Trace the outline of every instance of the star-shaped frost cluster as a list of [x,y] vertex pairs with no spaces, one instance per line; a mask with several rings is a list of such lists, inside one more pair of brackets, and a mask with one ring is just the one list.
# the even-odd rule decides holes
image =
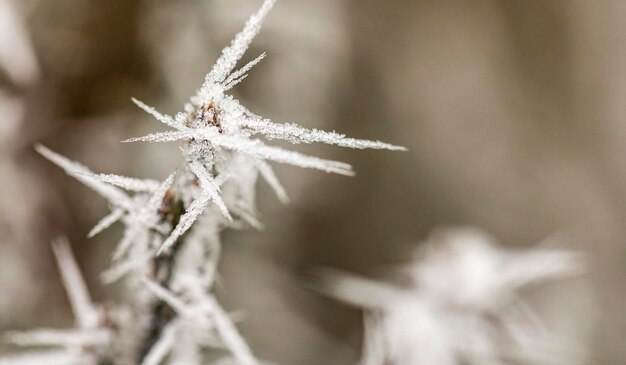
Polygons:
[[[339,133],[304,128],[292,123],[276,123],[253,113],[226,92],[245,78],[249,70],[264,58],[262,54],[238,70],[233,70],[260,29],[262,22],[276,0],[266,0],[258,11],[250,17],[243,29],[223,51],[201,87],[180,112],[173,117],[161,113],[140,101],[132,99],[138,106],[172,130],[130,139],[126,141],[162,142],[183,141],[181,149],[191,171],[197,177],[202,193],[195,197],[181,223],[164,243],[161,252],[171,247],[212,201],[227,221],[232,221],[233,210],[245,219],[253,214],[245,209],[254,207],[253,201],[242,199],[238,202],[225,199],[220,192],[220,181],[231,181],[239,192],[249,191],[259,174],[274,188],[280,200],[287,200],[285,192],[267,161],[271,161],[346,175],[353,175],[352,167],[345,163],[322,159],[267,144],[257,137],[282,140],[292,143],[322,143],[357,149],[374,149],[405,150],[405,148],[381,142],[349,138]],[[241,167],[247,167],[247,171],[241,171]]]

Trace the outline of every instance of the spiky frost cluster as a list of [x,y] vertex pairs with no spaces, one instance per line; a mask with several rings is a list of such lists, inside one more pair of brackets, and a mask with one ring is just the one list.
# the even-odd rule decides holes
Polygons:
[[[79,342],[74,350],[74,333],[56,333],[50,338],[59,339],[67,354],[42,357],[11,358],[11,364],[98,364],[102,363],[156,365],[164,363],[175,365],[206,364],[213,360],[232,358],[240,365],[254,365],[258,363],[227,312],[218,303],[211,290],[215,278],[220,248],[220,231],[226,228],[236,228],[245,223],[254,226],[260,225],[255,216],[255,186],[259,175],[272,186],[280,200],[286,202],[287,195],[268,162],[272,161],[346,175],[353,174],[349,164],[327,160],[268,145],[258,137],[283,140],[293,143],[309,143],[318,142],[346,147],[399,150],[403,148],[379,142],[348,138],[338,133],[307,129],[296,125],[275,123],[252,113],[226,92],[245,78],[249,70],[263,58],[264,53],[235,72],[235,66],[259,31],[262,22],[276,0],[266,0],[224,50],[199,90],[181,112],[172,117],[161,113],[134,98],[136,104],[172,130],[131,139],[127,141],[169,142],[178,141],[186,163],[162,182],[107,174],[99,174],[40,145],[36,146],[37,151],[109,201],[111,212],[98,223],[88,235],[93,236],[120,220],[126,228],[113,254],[111,267],[103,274],[103,281],[110,282],[125,277],[131,288],[132,307],[126,309],[134,317],[131,328],[114,322],[119,316],[109,315],[106,321],[89,320],[87,324],[78,315],[89,308],[85,289],[76,270],[65,276],[69,295],[83,300],[71,300],[77,314]],[[98,333],[96,347],[89,341],[92,330]],[[65,258],[60,260],[61,269],[72,264]],[[36,333],[27,338],[42,338]]]
[[325,274],[325,286],[327,294],[366,310],[364,349],[361,365],[395,364],[454,365],[464,364],[477,365],[502,365],[506,364],[543,365],[552,364],[569,365],[579,363],[583,354],[580,349],[549,334],[539,317],[520,297],[520,290],[528,285],[579,274],[581,270],[581,261],[577,254],[563,250],[538,248],[526,251],[510,251],[499,248],[492,239],[476,229],[459,228],[436,232],[429,240],[426,253],[409,266],[401,269],[411,285],[403,286],[332,272]]
[[53,250],[75,319],[76,325],[73,329],[41,329],[24,332],[8,332],[5,337],[12,343],[22,346],[43,346],[53,348],[44,350],[34,350],[24,355],[12,356],[0,358],[0,365],[27,364],[97,364],[111,343],[112,333],[108,328],[102,326],[106,314],[105,310],[92,302],[68,243],[66,239],[59,239],[53,242]]

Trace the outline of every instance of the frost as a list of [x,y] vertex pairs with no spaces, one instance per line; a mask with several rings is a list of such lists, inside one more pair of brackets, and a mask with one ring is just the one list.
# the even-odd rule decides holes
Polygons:
[[136,271],[138,272],[150,265],[151,260],[153,257],[153,252],[147,252],[142,255],[140,254],[136,254],[132,257],[115,263],[101,274],[102,281],[106,284],[110,284],[119,280],[130,272]]
[[88,237],[91,238],[110,227],[110,226],[118,221],[122,218],[124,214],[124,210],[120,209],[114,209],[111,213],[101,219],[92,229],[88,234]]
[[[293,143],[320,143],[358,149],[404,150],[404,148],[381,142],[349,138],[342,134],[306,128],[290,123],[276,123],[256,115],[225,93],[245,79],[252,68],[266,57],[263,53],[234,72],[236,66],[259,31],[275,0],[265,0],[259,10],[250,17],[243,28],[223,51],[196,94],[173,116],[165,114],[137,99],[132,99],[134,104],[170,129],[129,139],[124,142],[179,142],[184,164],[162,182],[110,174],[99,174],[40,145],[35,146],[37,151],[107,200],[111,210],[88,234],[92,237],[119,221],[124,225],[124,232],[113,253],[111,265],[102,275],[103,282],[111,282],[124,278],[129,287],[132,305],[128,313],[116,307],[114,313],[124,319],[106,321],[111,328],[97,327],[95,309],[76,277],[77,269],[69,263],[63,250],[60,254],[69,273],[66,282],[80,326],[78,332],[41,331],[23,335],[13,335],[13,339],[25,343],[60,344],[92,357],[80,363],[102,363],[156,365],[166,362],[173,365],[201,365],[206,348],[226,349],[230,354],[227,359],[241,365],[255,365],[259,363],[228,313],[222,308],[212,293],[216,278],[221,249],[220,232],[249,226],[261,228],[256,209],[256,184],[260,177],[267,182],[281,202],[288,203],[287,193],[269,162],[274,162],[350,176],[354,174],[351,166],[343,162],[324,159],[268,144],[269,140],[277,139]],[[114,340],[107,349],[99,335],[109,336],[112,329],[116,331]],[[164,306],[171,308],[174,312],[158,310]],[[119,323],[132,323],[129,329]],[[99,358],[103,353],[110,357]]]
[[367,309],[363,364],[429,364],[452,365],[463,364],[500,365],[505,358],[516,364],[577,364],[583,355],[575,345],[550,335],[544,326],[538,325],[539,318],[521,298],[519,290],[531,283],[540,283],[547,280],[575,275],[581,272],[580,256],[568,251],[536,248],[526,251],[511,251],[498,248],[490,238],[477,230],[463,228],[443,231],[431,236],[428,249],[424,256],[402,271],[410,279],[411,285],[407,287],[328,271],[324,274],[325,292],[350,304]]
[[212,69],[206,77],[205,81],[199,93],[205,93],[215,84],[222,82],[231,72],[239,60],[244,54],[253,40],[259,32],[263,21],[273,6],[276,0],[265,0],[260,8],[249,19],[242,30],[235,36],[230,45],[223,49],[221,55]]
[[[140,101],[132,99],[139,107],[173,130],[155,133],[129,139],[124,142],[182,142],[181,150],[187,161],[187,171],[196,178],[200,187],[198,194],[191,194],[190,203],[180,221],[158,251],[159,255],[168,251],[213,202],[227,222],[233,222],[230,208],[242,219],[253,226],[260,227],[261,223],[254,217],[253,202],[225,200],[216,181],[236,168],[237,163],[244,163],[237,155],[246,156],[256,167],[255,175],[260,174],[272,187],[280,200],[284,202],[288,200],[286,192],[266,160],[350,176],[354,174],[350,165],[341,162],[322,159],[266,144],[261,139],[250,138],[256,134],[269,139],[280,139],[293,143],[312,143],[317,142],[358,149],[370,148],[377,149],[404,150],[404,148],[381,142],[348,138],[341,134],[305,128],[292,124],[275,123],[255,115],[230,96],[222,94],[242,80],[248,71],[265,57],[264,53],[248,63],[239,70],[232,72],[237,62],[242,56],[257,33],[264,18],[275,2],[266,0],[228,47],[224,49],[221,56],[207,76],[204,83],[198,92],[184,108],[185,112],[178,113],[176,119],[162,113]],[[243,176],[235,176],[231,180],[242,192],[247,184],[256,181],[256,176],[250,176],[244,180]]]
[[257,365],[258,363],[252,354],[252,352],[248,345],[239,333],[237,329],[231,320],[226,314],[217,301],[212,296],[206,297],[206,305],[209,311],[214,317],[216,327],[226,345],[241,365]]
[[146,135],[147,136],[131,138],[122,142],[169,142],[192,138],[194,136],[194,132],[191,130],[180,130],[182,131],[166,132],[159,132]]
[[[234,208],[242,205],[215,197],[220,192],[208,183],[227,171],[237,162],[237,155],[242,155],[253,161],[257,167],[256,172],[266,179],[281,201],[287,201],[286,192],[267,163],[270,161],[350,176],[354,174],[350,165],[342,162],[323,159],[268,145],[262,139],[252,138],[257,135],[267,140],[278,139],[293,143],[322,143],[357,149],[374,149],[405,150],[405,148],[381,142],[349,138],[342,134],[306,128],[290,123],[276,123],[256,115],[243,106],[231,96],[223,94],[244,79],[249,71],[265,57],[265,52],[237,70],[233,71],[259,30],[264,19],[274,4],[275,0],[265,0],[259,10],[252,15],[242,30],[224,50],[197,93],[175,118],[161,113],[139,101],[132,99],[142,109],[173,130],[153,133],[129,139],[124,142],[182,142],[181,149],[189,167],[198,178],[198,166],[211,173],[209,178],[201,179],[202,196],[196,196],[192,211],[188,214],[160,252],[173,245],[174,241],[181,235],[206,207],[206,202],[210,200],[217,206],[227,221],[232,221],[230,214],[224,207]],[[257,220],[247,210],[239,210],[239,216],[250,224],[257,225]],[[237,184],[237,175],[232,180]]]
[[219,195],[220,189],[214,178],[209,173],[203,166],[196,162],[191,162],[190,167],[191,171],[198,177],[202,191],[201,197],[205,196],[216,204],[222,213],[227,219],[232,220],[227,210],[226,206],[224,202]]
[[188,316],[193,315],[192,311],[188,310],[187,305],[180,299],[177,296],[170,292],[165,288],[145,277],[140,277],[141,282],[157,297],[162,300],[175,310],[180,314]]
[[87,358],[83,355],[69,351],[63,350],[50,351],[32,351],[24,355],[10,356],[0,358],[0,365],[81,365],[90,364],[89,358]]
[[[170,291],[147,279],[143,278],[142,281],[154,294],[168,304],[182,316],[182,320],[186,319],[196,321],[202,326],[209,329],[213,328],[217,331],[225,345],[237,360],[239,364],[246,365],[258,365],[257,361],[254,357],[249,347],[236,328],[231,318],[230,318],[211,294],[207,293],[200,295],[195,303],[187,304]],[[207,318],[212,318],[212,322],[207,321]],[[161,338],[168,335],[164,333]],[[170,341],[164,340],[165,344]]]
[[21,346],[83,346],[96,345],[107,340],[108,336],[107,331],[97,329],[92,331],[78,330],[52,329],[39,329],[26,332],[9,332],[5,335],[9,342]]
[[88,293],[87,288],[66,239],[57,239],[52,245],[54,253],[76,322],[76,327],[72,329],[44,329],[22,332],[10,332],[5,336],[9,342],[21,346],[48,346],[59,347],[59,350],[43,351],[31,351],[24,354],[4,357],[0,357],[0,364],[25,365],[35,364],[39,365],[96,364],[96,359],[93,354],[84,349],[106,347],[110,340],[111,333],[106,329],[100,327],[100,310],[93,304]]
[[260,134],[270,139],[280,139],[288,141],[295,144],[300,143],[322,143],[357,149],[383,149],[403,151],[407,149],[406,148],[385,143],[378,141],[373,141],[349,138],[342,134],[314,129],[309,129],[290,123],[275,123],[259,117],[252,117],[244,120],[242,126],[249,129],[255,134]]
[[234,137],[215,135],[213,131],[207,131],[204,138],[209,139],[212,137],[215,144],[219,146],[228,148],[246,155],[253,157],[270,160],[304,168],[311,168],[323,171],[351,176],[353,173],[351,166],[345,163],[341,162],[326,160],[277,147],[267,146],[259,140],[246,139],[238,137]]
[[187,211],[181,218],[179,223],[171,234],[159,249],[158,254],[165,252],[168,249],[175,243],[177,239],[185,233],[202,213],[206,207],[212,196],[205,194],[192,202]]
[[155,108],[149,106],[137,99],[133,98],[131,100],[138,106],[156,119],[164,124],[173,128],[179,129],[183,126],[181,122],[174,119],[170,116],[159,113]]
[[74,177],[81,182],[95,191],[112,204],[128,210],[132,204],[129,198],[122,190],[98,180],[91,178],[90,175],[95,175],[92,171],[83,165],[68,159],[50,150],[42,145],[39,144],[34,147],[38,152],[49,160],[65,170],[66,173]]
[[281,202],[285,204],[289,202],[289,198],[284,187],[282,185],[275,174],[271,166],[264,161],[260,160],[256,163],[258,163],[258,169],[260,174],[264,178],[274,191]]
[[141,365],[158,365],[162,362],[169,352],[173,346],[176,340],[177,328],[178,323],[175,321],[166,326],[161,336],[151,349],[149,353],[145,357]]
[[155,190],[161,185],[158,181],[147,179],[141,179],[133,178],[112,174],[100,174],[92,177],[97,180],[116,186],[129,191],[142,192],[150,192]]
[[[89,232],[88,236],[93,237],[116,222],[122,220],[125,226],[124,233],[113,254],[114,266],[104,274],[106,281],[117,279],[132,270],[145,265],[156,249],[151,243],[155,233],[169,231],[168,227],[163,225],[160,210],[166,195],[174,181],[176,172],[172,173],[161,183],[155,180],[131,178],[112,174],[95,174],[91,170],[52,151],[43,146],[39,145],[35,148],[44,156],[61,167],[70,175],[74,177],[106,198],[112,207],[111,213],[106,216]],[[132,245],[136,245],[132,255],[123,262],[119,262],[129,251]],[[130,195],[120,188],[137,193],[134,195]]]
[[97,325],[98,317],[97,311],[89,296],[88,291],[77,264],[74,259],[70,250],[69,243],[65,240],[61,239],[54,242],[52,246],[61,274],[62,280],[69,298],[72,310],[76,319],[78,326],[83,329],[88,329],[93,328]]
[[[94,174],[91,170],[52,151],[43,146],[39,145],[35,148],[41,154],[64,169],[67,173],[94,190],[107,199],[113,208],[111,213],[105,217],[89,232],[89,236],[93,236],[117,221],[121,219],[125,221],[126,227],[123,237],[113,255],[114,260],[119,260],[133,243],[140,247],[138,255],[143,251],[150,250],[149,243],[152,230],[160,230],[158,210],[166,192],[173,181],[173,174],[168,177],[162,185],[150,180],[142,180],[107,174]],[[112,184],[119,185],[130,190],[153,191],[151,196],[147,193],[141,194],[131,197],[122,190]]]
[[256,58],[248,63],[240,69],[234,72],[223,82],[224,86],[223,88],[225,92],[230,89],[242,81],[247,77],[246,73],[262,60],[267,54],[263,53]]

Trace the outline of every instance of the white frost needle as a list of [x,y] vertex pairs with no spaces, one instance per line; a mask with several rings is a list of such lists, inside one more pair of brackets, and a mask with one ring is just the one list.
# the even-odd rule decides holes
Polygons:
[[188,307],[188,305],[180,299],[173,293],[159,284],[149,279],[144,276],[140,276],[139,278],[149,291],[153,293],[159,299],[166,303],[175,310],[178,314],[183,315],[188,315],[192,312]]
[[138,237],[142,237],[143,240],[147,239],[146,235],[150,229],[156,229],[160,217],[158,214],[161,204],[173,182],[176,172],[173,172],[161,183],[154,187],[152,194],[146,204],[139,200],[137,209],[129,211],[125,230],[122,238],[118,244],[113,254],[113,260],[117,261],[125,254],[133,244],[137,244]]
[[232,73],[224,82],[223,91],[227,91],[245,79],[246,75],[248,71],[262,60],[267,54],[264,52],[256,58],[248,63],[240,69]]
[[159,365],[165,358],[172,348],[176,340],[176,336],[178,331],[178,322],[175,320],[166,325],[157,341],[152,347],[140,365]]
[[25,332],[18,332],[14,331],[6,333],[6,337],[8,342],[21,346],[81,346],[96,345],[106,341],[108,334],[106,331],[97,329],[93,330],[59,329],[39,329]]
[[210,198],[213,202],[220,210],[223,215],[230,221],[232,221],[232,217],[230,215],[224,202],[220,196],[220,188],[213,177],[208,172],[205,167],[200,164],[196,162],[191,162],[190,167],[191,171],[198,177],[202,191],[202,195],[205,195]]
[[210,195],[204,194],[193,201],[188,208],[185,214],[182,215],[178,224],[167,239],[163,243],[157,252],[157,255],[162,254],[175,244],[178,239],[190,228],[195,221],[202,213],[210,201]]
[[219,194],[219,187],[213,177],[207,172],[205,168],[198,163],[192,161],[190,168],[195,175],[199,179],[201,188],[201,193],[190,205],[185,213],[181,216],[178,224],[167,239],[163,243],[156,254],[162,254],[172,246],[193,224],[204,211],[211,200],[216,205],[227,220],[232,221],[232,218],[224,202]]
[[[335,173],[350,176],[354,175],[350,165],[342,162],[327,160],[280,148],[266,145],[259,140],[243,138],[235,135],[228,136],[216,133],[213,129],[203,128],[205,129],[193,129],[184,131],[164,132],[160,132],[151,134],[141,137],[132,138],[123,142],[134,142],[138,141],[151,142],[167,142],[191,138],[200,141],[206,141],[222,147],[248,155],[252,157],[260,158],[299,167],[315,169],[331,173]],[[357,147],[360,148],[369,148],[367,147]]]
[[258,365],[258,361],[254,357],[250,348],[241,335],[226,312],[222,308],[212,295],[208,295],[205,299],[204,303],[207,308],[208,312],[212,314],[215,321],[216,328],[225,344],[229,349],[233,355],[238,361],[240,365]]
[[256,217],[256,213],[248,208],[240,205],[239,205],[233,210],[244,222],[258,230],[264,230],[264,225]]
[[380,316],[377,312],[364,317],[364,353],[360,365],[379,365],[385,363],[385,340],[384,335],[380,330]]
[[87,329],[96,328],[98,321],[98,312],[90,298],[86,285],[83,279],[78,266],[71,252],[68,241],[64,238],[59,238],[53,242],[52,246],[66,291],[76,320],[79,327],[83,329]]
[[279,200],[284,204],[289,203],[289,198],[287,194],[285,189],[280,182],[271,166],[263,160],[257,160],[257,164],[259,172],[264,179],[270,186],[274,191]]
[[162,123],[172,128],[179,129],[184,127],[180,121],[176,120],[170,116],[163,114],[159,112],[154,108],[145,104],[141,101],[135,98],[131,98],[132,101],[143,110],[149,114]]
[[92,229],[88,234],[88,238],[91,238],[95,236],[108,228],[124,216],[124,210],[115,208],[109,214],[102,218]]
[[8,356],[0,358],[0,365],[81,365],[90,364],[89,358],[84,355],[77,353],[64,350],[53,350],[45,351],[32,351],[22,355]]
[[128,191],[141,192],[151,192],[155,190],[160,186],[160,182],[155,180],[149,179],[142,179],[134,178],[112,174],[94,174],[92,175],[86,176],[121,188]]
[[229,90],[233,88],[235,86],[240,83],[248,77],[248,74],[246,74],[226,84],[222,87],[224,92]]
[[402,289],[384,282],[380,282],[334,271],[334,270],[325,269],[319,271],[319,281],[318,285],[321,286],[321,291],[328,295],[341,300],[351,305],[372,309],[379,309],[383,308],[389,303],[395,301],[401,301],[406,299],[407,293]]
[[127,259],[114,263],[114,265],[102,272],[100,276],[103,283],[110,284],[119,280],[123,277],[131,272],[135,271],[139,271],[140,268],[145,267],[150,263],[153,257],[153,252],[148,252],[144,254],[144,255]]
[[134,137],[121,142],[127,143],[134,142],[171,142],[186,139],[192,138],[195,134],[193,130],[183,130],[179,131],[174,131],[158,132],[139,137]]
[[570,251],[551,249],[537,249],[530,252],[511,254],[508,262],[501,273],[503,282],[512,287],[518,287],[544,281],[578,275],[584,272],[584,265],[581,255]]
[[89,176],[95,175],[91,170],[81,164],[70,160],[50,150],[43,145],[37,144],[35,147],[36,151],[55,164],[64,169],[66,173],[74,177],[78,180],[98,193],[106,199],[112,204],[118,206],[128,209],[131,205],[131,202],[127,195],[121,190],[111,185],[95,179]]
[[200,312],[192,310],[188,305],[167,289],[147,278],[141,276],[141,281],[153,294],[176,310],[181,316],[189,318],[195,318],[201,323],[206,323],[206,318],[202,315],[207,315],[213,318],[215,327],[226,346],[238,360],[240,364],[247,365],[254,365],[258,364],[249,347],[243,339],[236,328],[231,317],[223,310],[219,304],[211,294],[207,294],[202,297],[200,304],[204,311]]
[[288,141],[292,143],[322,143],[356,149],[385,149],[389,150],[406,151],[405,147],[398,146],[378,141],[374,141],[350,138],[342,134],[314,129],[308,129],[292,123],[277,123],[259,117],[242,120],[242,126],[248,128],[256,134],[260,134],[270,139],[280,139]]
[[259,140],[254,140],[233,136],[214,136],[214,142],[218,145],[253,157],[265,159],[300,167],[315,169],[331,173],[335,173],[350,176],[354,174],[350,165],[342,162],[327,160],[280,148],[266,145]]
[[263,21],[273,6],[276,0],[265,0],[262,6],[249,19],[242,30],[235,36],[230,45],[223,49],[221,55],[207,76],[205,82],[200,91],[200,93],[204,92],[214,84],[222,82],[233,70],[237,62],[244,54],[253,40],[259,32]]
[[176,171],[172,172],[155,190],[149,200],[146,207],[149,214],[155,212],[160,208],[161,204],[167,193],[173,183],[175,175],[176,175]]
[[119,242],[114,251],[112,256],[112,260],[115,261],[119,260],[128,250],[133,244],[135,240],[142,232],[143,228],[139,222],[136,221],[132,224],[128,225],[124,231],[122,238]]

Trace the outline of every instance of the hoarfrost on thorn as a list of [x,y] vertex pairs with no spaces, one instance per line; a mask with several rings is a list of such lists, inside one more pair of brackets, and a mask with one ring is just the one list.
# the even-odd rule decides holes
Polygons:
[[[263,53],[236,71],[236,66],[259,31],[275,0],[264,0],[261,6],[223,51],[197,91],[177,114],[169,116],[134,98],[134,104],[170,129],[125,141],[179,142],[184,162],[183,166],[162,181],[97,173],[41,145],[34,146],[38,152],[107,200],[111,210],[87,235],[93,237],[118,221],[124,224],[124,232],[112,256],[111,266],[101,276],[107,283],[124,277],[131,289],[133,326],[119,330],[114,339],[123,338],[121,348],[115,348],[114,363],[124,365],[130,364],[157,365],[166,359],[171,364],[198,365],[202,362],[204,348],[228,349],[230,359],[241,365],[258,365],[250,348],[238,331],[231,317],[221,306],[212,293],[221,249],[220,232],[227,228],[238,228],[244,224],[256,227],[263,226],[256,216],[256,183],[259,177],[267,181],[281,202],[288,202],[288,196],[269,162],[275,162],[349,176],[354,174],[350,164],[315,157],[268,144],[267,140],[278,139],[293,143],[321,143],[343,147],[400,150],[405,148],[381,142],[349,138],[342,134],[301,127],[292,123],[276,123],[256,115],[226,93],[246,78],[249,71],[265,57]],[[59,246],[57,254],[66,272],[64,278],[78,322],[78,332],[35,332],[29,335],[14,335],[16,342],[27,343],[46,340],[72,349],[66,352],[32,353],[25,364],[92,364],[94,359],[84,360],[83,355],[97,356],[77,345],[100,341],[101,334],[96,310],[91,304],[64,247]],[[165,312],[155,309],[168,307]]]
[[362,364],[377,365],[388,363],[396,365],[411,364],[430,364],[449,365],[466,364],[499,365],[508,362],[527,365],[544,364],[579,364],[585,353],[575,344],[551,335],[544,327],[538,325],[539,318],[521,298],[519,290],[529,284],[581,274],[581,260],[578,254],[566,250],[537,248],[524,251],[506,250],[498,247],[490,237],[475,229],[458,228],[436,231],[426,244],[425,253],[410,265],[400,270],[409,279],[410,285],[404,286],[328,271],[324,272],[322,284],[326,293],[345,302],[366,309],[364,350]]

